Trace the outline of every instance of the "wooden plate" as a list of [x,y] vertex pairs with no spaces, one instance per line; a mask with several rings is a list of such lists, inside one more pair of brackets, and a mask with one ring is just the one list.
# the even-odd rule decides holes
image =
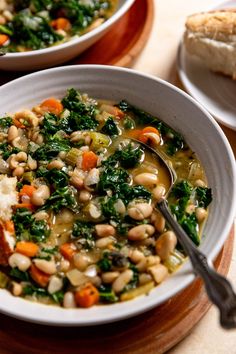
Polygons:
[[[98,64],[124,66],[130,66],[144,47],[146,43],[152,27],[154,12],[153,0],[136,0],[131,8],[112,28],[104,37],[74,60],[65,64],[65,65],[78,64]],[[0,85],[26,74],[26,72],[2,72],[0,74]]]
[[[26,323],[0,314],[0,350],[1,354],[8,354],[12,353],[21,354],[48,354],[55,353],[60,354],[64,353],[75,354],[102,354],[106,353],[113,354],[161,354],[168,350],[185,337],[208,310],[210,306],[201,281],[197,279],[191,285],[164,304],[144,314],[123,321],[95,327],[79,328],[58,328]],[[225,244],[215,263],[216,269],[222,274],[226,275],[228,271],[232,255],[234,233],[232,229],[228,239]]]

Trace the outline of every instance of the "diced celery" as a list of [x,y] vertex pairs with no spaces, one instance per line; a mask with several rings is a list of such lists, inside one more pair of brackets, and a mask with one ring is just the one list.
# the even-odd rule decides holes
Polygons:
[[66,163],[72,166],[75,166],[78,158],[82,154],[81,150],[80,150],[76,148],[72,148],[67,154],[65,160]]
[[92,141],[90,146],[92,150],[99,150],[101,148],[110,146],[111,140],[107,135],[101,133],[95,132],[90,132],[90,136]]
[[164,264],[168,269],[171,273],[177,270],[177,268],[181,265],[182,265],[185,260],[185,256],[180,252],[178,250],[174,250],[169,257],[165,260]]
[[126,292],[121,295],[120,300],[123,301],[131,300],[138,296],[143,295],[145,295],[149,293],[152,288],[153,290],[154,286],[154,282],[148,282],[148,283],[138,287],[134,289],[132,289]]
[[10,278],[9,280],[9,278],[6,274],[0,271],[0,288],[6,288],[8,286]]
[[23,181],[28,181],[26,182],[32,183],[35,178],[35,173],[32,171],[28,171],[30,172],[25,172],[22,177],[23,177]]

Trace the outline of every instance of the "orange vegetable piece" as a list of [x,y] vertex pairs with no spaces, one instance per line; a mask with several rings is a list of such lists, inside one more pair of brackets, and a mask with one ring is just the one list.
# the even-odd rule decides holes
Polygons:
[[72,259],[76,251],[74,250],[72,246],[74,244],[70,243],[64,243],[64,244],[60,246],[60,253],[62,254],[65,259],[70,260]]
[[0,34],[0,46],[2,46],[9,40],[9,36],[5,34]]
[[9,221],[6,221],[4,225],[6,230],[11,234],[14,234],[15,230],[14,226],[14,222],[11,220],[7,220]]
[[40,104],[40,107],[47,112],[49,112],[58,115],[63,111],[63,106],[60,101],[54,98],[50,98],[44,101]]
[[5,237],[4,232],[4,227],[2,223],[0,223],[0,265],[8,266],[8,260],[9,256],[13,253],[13,251],[10,247],[10,246]]
[[90,283],[89,282],[86,286],[79,290],[75,292],[75,301],[78,306],[87,308],[92,306],[97,303],[98,303],[99,299],[99,293],[96,287],[95,287]]
[[128,131],[127,136],[134,139],[138,139],[142,131],[143,130],[137,129],[133,129]]
[[115,106],[116,110],[115,116],[120,118],[120,119],[124,118],[125,114],[123,111],[116,107]]
[[158,135],[159,137],[160,135],[160,134],[158,130],[154,127],[150,127],[152,126],[148,127],[145,127],[141,132],[138,138],[138,140],[139,140],[144,143],[148,143],[149,139],[150,140],[152,139],[144,134],[146,133],[154,133]]
[[13,124],[18,128],[20,128],[24,129],[26,126],[19,121],[18,119],[14,118],[13,120]]
[[29,271],[30,275],[35,282],[42,287],[46,287],[49,281],[50,275],[47,274],[38,269],[34,264],[32,264]]
[[28,195],[26,196],[32,197],[33,194],[36,189],[34,186],[30,185],[24,185],[20,191],[19,194],[19,196]]
[[14,210],[15,209],[22,208],[30,209],[28,210],[33,211],[34,209],[34,205],[30,203],[21,203],[13,205]]
[[21,242],[17,242],[16,246],[15,251],[20,253],[26,256],[30,257],[34,257],[38,253],[39,247],[38,245],[32,242],[26,241],[19,241]]
[[51,21],[51,25],[54,29],[58,30],[61,29],[66,31],[70,30],[71,26],[71,24],[69,20],[65,18],[61,17],[55,20]]
[[98,156],[92,151],[84,151],[82,157],[82,169],[85,171],[87,171],[91,169],[96,167],[97,166]]

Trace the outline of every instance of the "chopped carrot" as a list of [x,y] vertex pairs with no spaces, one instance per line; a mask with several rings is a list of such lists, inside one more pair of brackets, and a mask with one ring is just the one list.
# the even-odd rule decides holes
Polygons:
[[23,186],[19,193],[19,196],[28,195],[26,196],[32,197],[33,194],[36,189],[34,186],[30,185],[23,185]]
[[153,133],[159,136],[160,138],[160,134],[158,130],[154,127],[148,126],[149,127],[145,127],[141,132],[138,138],[138,140],[139,140],[144,143],[148,143],[149,140],[153,140],[150,137],[146,136],[146,133]]
[[30,275],[35,282],[42,287],[46,287],[49,281],[50,277],[51,276],[47,274],[38,269],[34,264],[32,264],[29,271]]
[[0,225],[0,265],[4,265],[4,266],[8,265],[8,260],[9,256],[13,253],[13,251],[10,246],[6,239],[4,232],[5,229],[3,224],[1,222]]
[[92,151],[84,151],[82,157],[82,169],[85,171],[87,171],[91,169],[96,167],[97,166],[98,156]]
[[15,251],[20,253],[26,256],[30,257],[34,257],[38,253],[39,247],[38,245],[32,242],[26,241],[19,241],[21,242],[17,242],[16,246]]
[[5,34],[0,34],[0,46],[2,46],[9,40],[9,36]]
[[62,29],[60,30],[64,30],[66,31],[70,30],[71,26],[71,24],[69,20],[65,18],[61,17],[62,18],[58,18],[55,20],[51,21],[51,25],[54,29],[58,30]]
[[21,203],[13,205],[14,210],[15,209],[24,208],[31,210],[29,211],[33,211],[34,209],[34,208],[33,204],[29,203]]
[[47,112],[49,112],[58,115],[63,111],[63,106],[60,101],[54,98],[50,98],[44,101],[40,104],[40,107]]
[[137,129],[132,129],[128,131],[127,136],[134,139],[138,139],[142,131],[143,130]]
[[18,128],[20,128],[24,129],[26,126],[19,121],[18,119],[14,118],[13,120],[13,124]]
[[6,230],[7,231],[12,234],[14,234],[15,230],[14,223],[12,220],[9,220],[5,222],[4,226]]
[[76,251],[75,252],[75,248],[74,250],[72,246],[74,244],[70,243],[64,243],[64,244],[60,246],[60,252],[63,256],[65,258],[68,260],[71,260],[73,257]]
[[123,111],[116,107],[115,106],[116,110],[115,117],[116,115],[116,117],[121,119],[124,118],[125,114]]
[[86,286],[79,290],[75,292],[75,301],[78,306],[87,308],[92,306],[97,303],[98,303],[99,299],[99,293],[96,287],[92,286],[94,285],[90,283],[89,282]]

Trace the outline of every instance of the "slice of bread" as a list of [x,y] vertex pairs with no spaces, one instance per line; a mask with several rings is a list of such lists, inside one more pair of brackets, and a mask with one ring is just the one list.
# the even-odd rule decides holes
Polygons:
[[230,76],[236,80],[236,9],[226,9],[228,10],[213,11],[211,12],[195,14],[188,17],[186,23],[186,30],[184,36],[184,43],[186,48],[189,53],[198,56],[208,68],[215,72],[218,72]]

